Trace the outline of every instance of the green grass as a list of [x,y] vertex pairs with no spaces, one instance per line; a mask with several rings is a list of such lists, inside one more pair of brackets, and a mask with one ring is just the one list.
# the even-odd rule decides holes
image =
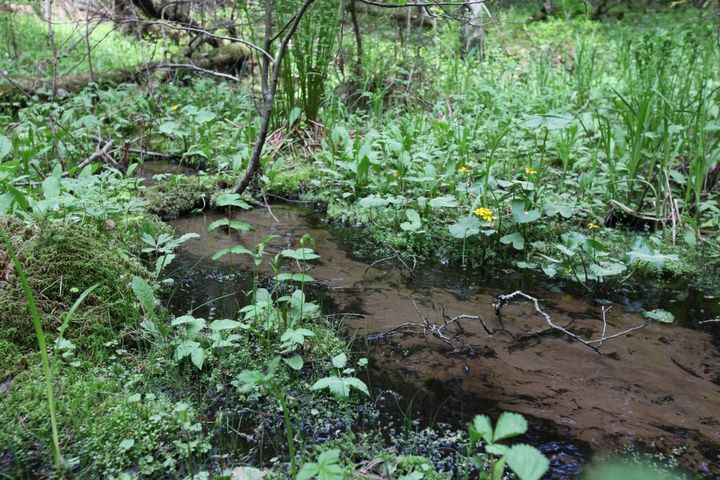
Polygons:
[[[51,62],[53,55],[48,39],[46,22],[36,15],[23,13],[12,13],[0,11],[0,69],[7,71],[10,76],[47,78],[51,76]],[[92,24],[89,39],[93,69],[96,72],[118,68],[128,68],[153,59],[154,43],[139,40],[116,31],[110,23],[105,22],[98,25]],[[89,65],[87,57],[87,44],[85,40],[85,25],[81,22],[77,23],[65,20],[57,20],[54,29],[59,56],[58,69],[58,76],[89,73]]]

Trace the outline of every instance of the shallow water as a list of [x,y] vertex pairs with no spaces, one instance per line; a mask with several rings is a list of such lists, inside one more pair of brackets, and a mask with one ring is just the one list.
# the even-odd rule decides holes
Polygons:
[[[256,227],[256,231],[229,234],[218,231],[208,234],[206,226],[225,215],[212,212],[171,221],[178,233],[197,232],[202,236],[183,245],[170,269],[177,287],[170,301],[172,310],[179,314],[193,309],[197,317],[230,318],[247,299],[241,291],[251,288],[249,257],[227,255],[217,262],[208,258],[217,250],[240,243],[251,249],[270,234],[280,235],[267,249],[268,259],[284,248],[298,248],[299,239],[308,232],[317,243],[316,251],[323,257],[313,263],[310,273],[318,282],[311,290],[327,313],[352,313],[342,318],[349,334],[362,337],[426,317],[430,322],[443,323],[443,315],[481,315],[492,334],[488,334],[478,321],[462,321],[462,337],[478,353],[474,356],[453,353],[446,344],[433,337],[400,336],[366,346],[372,366],[369,381],[376,391],[392,388],[402,397],[385,408],[429,422],[437,419],[459,423],[479,413],[495,414],[503,409],[519,412],[532,417],[529,441],[541,446],[554,460],[554,478],[573,478],[588,449],[601,453],[633,441],[659,446],[666,450],[689,445],[679,460],[690,469],[710,477],[720,473],[720,351],[714,341],[719,327],[689,328],[715,300],[666,289],[647,289],[662,305],[681,313],[681,323],[674,325],[652,324],[629,335],[608,341],[599,353],[556,332],[548,332],[544,321],[528,302],[514,301],[503,308],[501,318],[496,318],[492,303],[493,296],[520,288],[541,299],[541,306],[555,321],[586,337],[600,335],[600,306],[544,284],[537,278],[510,274],[489,280],[474,279],[472,274],[441,266],[420,268],[411,277],[392,260],[373,267],[350,256],[346,238],[360,241],[353,231],[334,231],[320,224],[311,211],[278,204],[270,211],[260,208],[239,216]],[[609,334],[643,321],[635,311],[644,301],[616,291],[617,302],[607,315]]]

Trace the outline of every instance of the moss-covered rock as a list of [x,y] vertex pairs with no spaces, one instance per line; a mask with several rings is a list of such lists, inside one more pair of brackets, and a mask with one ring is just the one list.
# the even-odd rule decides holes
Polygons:
[[148,211],[165,219],[171,219],[198,208],[203,208],[210,205],[210,199],[214,193],[231,185],[230,178],[223,176],[194,176],[176,175],[147,189]]

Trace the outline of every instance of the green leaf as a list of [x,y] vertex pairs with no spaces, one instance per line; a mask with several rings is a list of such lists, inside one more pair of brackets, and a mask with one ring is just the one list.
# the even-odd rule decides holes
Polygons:
[[197,348],[191,352],[191,361],[197,368],[201,370],[205,360],[206,356],[205,350],[201,348]]
[[253,467],[245,466],[237,467],[232,470],[231,476],[231,480],[263,480],[266,475],[265,471],[257,469]]
[[249,250],[245,246],[239,245],[234,247],[222,249],[214,254],[212,258],[214,261],[229,253],[234,254],[244,254],[249,255],[254,257],[255,253]]
[[121,453],[129,450],[133,447],[135,443],[135,439],[125,439],[118,444],[118,449]]
[[514,473],[518,476],[519,480],[539,480],[549,470],[549,462],[545,456],[538,450],[530,445],[520,444],[511,447],[505,457],[507,464]]
[[661,309],[657,309],[650,311],[644,311],[643,314],[644,317],[658,322],[670,324],[674,322],[675,317],[671,312]]
[[227,193],[218,196],[216,200],[216,204],[218,207],[229,206],[233,206],[248,210],[252,209],[252,206],[248,204],[242,200],[240,195],[235,193]]
[[514,221],[518,224],[523,224],[530,223],[537,220],[541,217],[541,212],[537,210],[525,211],[525,204],[524,200],[520,199],[514,199],[511,206],[512,217]]
[[455,224],[449,226],[449,233],[455,238],[462,239],[479,234],[481,224],[478,218],[471,216],[461,217]]
[[226,218],[215,221],[208,228],[208,232],[211,232],[222,226],[226,226],[232,229],[244,231],[254,231],[254,227],[248,223],[238,220],[230,220]]
[[192,336],[196,334],[200,331],[206,327],[206,321],[202,318],[196,318],[190,315],[183,315],[185,316],[178,317],[172,320],[171,326],[175,326],[186,325],[186,331],[188,335]]
[[622,273],[626,270],[626,266],[621,263],[605,261],[602,261],[597,264],[590,265],[590,270],[598,277],[605,277],[614,276],[618,275]]
[[282,273],[277,275],[276,279],[279,281],[289,281],[306,282],[310,282],[314,281],[314,278],[307,274],[303,273]]
[[320,480],[343,480],[345,477],[343,469],[339,464],[340,451],[337,449],[331,449],[320,454],[315,462],[308,462],[303,465],[297,475],[297,480],[309,480],[313,478]]
[[524,239],[521,233],[515,232],[504,236],[500,238],[500,242],[504,244],[512,244],[516,250],[523,250],[525,245]]
[[448,196],[437,197],[430,200],[429,205],[430,207],[435,209],[440,208],[453,208],[459,206],[458,202],[455,197],[451,195],[446,195]]
[[418,212],[412,209],[405,210],[405,215],[408,221],[400,224],[400,228],[405,231],[415,231],[421,228],[421,220]]
[[0,135],[0,160],[2,160],[7,156],[9,155],[12,149],[12,143],[7,137]]
[[133,292],[138,300],[139,300],[146,314],[151,315],[154,311],[154,306],[155,298],[153,290],[145,280],[138,276],[134,276],[131,283]]
[[344,368],[347,362],[347,357],[344,352],[332,358],[332,363],[334,367],[340,369],[340,368]]
[[473,443],[477,443],[481,439],[485,440],[486,442],[491,443],[493,439],[493,428],[490,419],[484,415],[476,415],[470,425],[470,436]]
[[358,205],[363,208],[371,208],[386,207],[390,203],[388,200],[376,195],[370,195],[359,200]]
[[281,250],[280,255],[284,257],[302,261],[312,260],[320,258],[312,249],[308,248],[299,248],[294,250],[290,249]]
[[496,425],[493,437],[493,442],[495,442],[523,434],[527,431],[528,425],[526,419],[520,414],[509,412],[503,412],[498,419]]
[[563,218],[568,219],[572,217],[574,213],[574,208],[570,206],[562,205],[558,205],[553,203],[549,201],[545,201],[545,214],[550,217],[555,215],[560,214]]
[[240,328],[245,329],[249,328],[246,324],[234,320],[228,319],[222,319],[213,321],[209,325],[209,329],[215,331],[232,330],[230,329]]
[[299,355],[294,355],[293,357],[285,358],[282,360],[294,370],[298,371],[302,369],[304,363],[302,357]]

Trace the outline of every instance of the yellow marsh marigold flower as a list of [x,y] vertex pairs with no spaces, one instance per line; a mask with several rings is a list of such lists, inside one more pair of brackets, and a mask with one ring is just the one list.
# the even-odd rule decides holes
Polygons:
[[599,225],[593,222],[590,222],[588,225],[588,229],[591,230],[595,230],[600,228]]
[[179,106],[177,105],[172,105],[170,108],[171,111],[175,111],[179,109]]
[[492,222],[495,218],[493,213],[490,209],[483,207],[474,210],[473,213],[478,216],[482,218],[484,221],[488,222]]
[[537,173],[537,172],[534,168],[530,167],[525,167],[524,170],[527,175],[532,175]]
[[464,166],[463,166],[458,169],[458,172],[462,174],[466,174],[470,172],[470,171],[471,170]]

